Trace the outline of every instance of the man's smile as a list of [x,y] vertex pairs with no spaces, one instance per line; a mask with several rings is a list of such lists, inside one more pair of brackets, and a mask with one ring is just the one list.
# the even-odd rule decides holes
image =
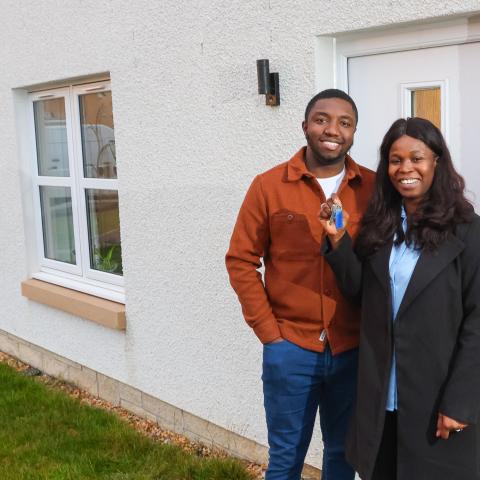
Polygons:
[[331,151],[333,151],[340,147],[340,146],[342,143],[338,141],[326,140],[320,140],[320,143],[327,149]]

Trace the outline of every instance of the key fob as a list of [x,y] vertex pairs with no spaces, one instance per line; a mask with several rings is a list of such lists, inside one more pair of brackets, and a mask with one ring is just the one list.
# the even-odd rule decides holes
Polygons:
[[330,218],[330,222],[331,224],[335,223],[335,228],[340,229],[344,228],[342,207],[340,205],[334,204],[332,207],[332,213]]

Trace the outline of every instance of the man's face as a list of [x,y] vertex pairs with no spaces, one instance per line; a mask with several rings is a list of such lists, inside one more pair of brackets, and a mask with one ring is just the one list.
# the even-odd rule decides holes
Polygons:
[[336,98],[319,99],[314,105],[309,114],[307,120],[302,123],[302,127],[307,141],[308,148],[310,148],[317,159],[323,164],[327,165],[334,164],[344,159],[345,155],[352,146],[356,125],[355,114],[350,103],[342,99]]

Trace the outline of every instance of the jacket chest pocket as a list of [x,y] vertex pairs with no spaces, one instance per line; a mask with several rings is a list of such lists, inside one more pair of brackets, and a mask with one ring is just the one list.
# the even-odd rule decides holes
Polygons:
[[270,256],[280,258],[287,260],[296,260],[306,258],[310,258],[318,256],[320,251],[320,245],[312,235],[308,220],[305,215],[292,212],[281,212],[271,216],[270,231],[271,242],[270,249]]

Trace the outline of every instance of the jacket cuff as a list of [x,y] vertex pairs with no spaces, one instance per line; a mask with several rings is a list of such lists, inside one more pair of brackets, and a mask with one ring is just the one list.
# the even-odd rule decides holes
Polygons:
[[253,328],[254,332],[259,339],[263,344],[269,343],[278,338],[283,336],[282,335],[278,326],[276,319],[273,317],[271,320],[265,321],[258,325]]
[[342,252],[346,250],[352,250],[352,240],[348,232],[345,233],[338,243],[335,249],[332,246],[328,236],[326,236],[321,246],[320,253],[324,256],[326,260],[330,262],[330,260],[334,261],[337,257],[342,257]]
[[453,405],[449,405],[449,402],[444,400],[440,405],[439,412],[440,413],[449,417],[453,419],[458,422],[466,424],[470,426],[478,424],[478,410],[472,411],[471,408]]

